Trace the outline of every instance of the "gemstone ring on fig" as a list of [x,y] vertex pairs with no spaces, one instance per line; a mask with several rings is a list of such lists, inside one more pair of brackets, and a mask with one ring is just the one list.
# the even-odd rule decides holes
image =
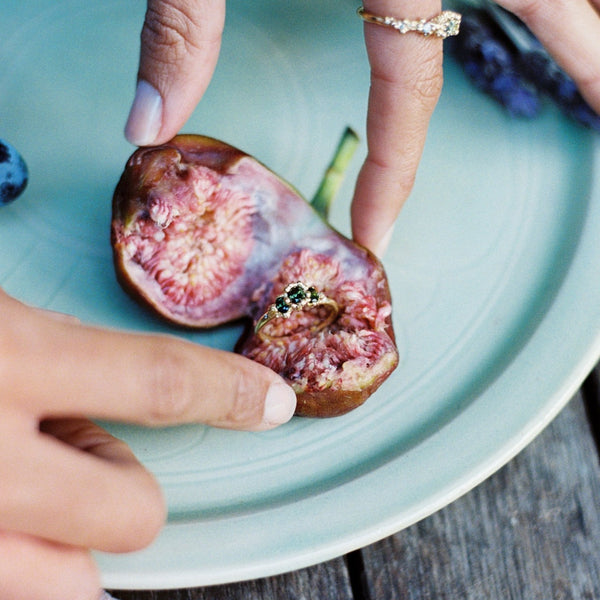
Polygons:
[[339,307],[336,301],[319,292],[314,286],[309,286],[300,281],[287,285],[284,291],[258,320],[253,332],[265,341],[272,341],[283,336],[277,335],[269,335],[264,328],[272,321],[276,319],[287,319],[296,311],[300,311],[317,307],[324,307],[328,309],[327,315],[308,329],[313,333],[323,330],[335,320],[339,313]]
[[446,10],[429,20],[423,19],[416,20],[406,19],[400,19],[388,16],[379,16],[369,13],[362,6],[357,9],[358,15],[366,22],[375,24],[395,29],[401,34],[412,32],[420,33],[424,36],[429,36],[433,35],[439,38],[445,39],[449,37],[458,35],[461,21],[461,14],[453,11]]

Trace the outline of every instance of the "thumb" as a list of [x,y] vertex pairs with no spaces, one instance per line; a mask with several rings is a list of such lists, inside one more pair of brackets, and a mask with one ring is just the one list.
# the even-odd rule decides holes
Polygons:
[[139,146],[159,144],[168,140],[176,134],[193,111],[210,82],[218,57],[225,16],[225,0],[148,0],[147,10],[141,36],[141,49],[137,88],[125,129],[125,137],[132,143]]

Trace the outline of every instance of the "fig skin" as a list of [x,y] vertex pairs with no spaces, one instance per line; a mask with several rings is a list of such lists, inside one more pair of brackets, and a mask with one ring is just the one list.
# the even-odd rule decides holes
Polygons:
[[[253,157],[223,142],[199,135],[180,135],[162,146],[137,149],[129,159],[114,194],[111,236],[116,277],[126,291],[169,322],[182,327],[207,328],[245,317],[249,325],[236,346],[236,351],[277,371],[295,389],[298,400],[296,415],[324,418],[344,414],[362,404],[399,364],[391,318],[391,298],[383,266],[372,253],[341,235],[325,222],[299,193]],[[337,302],[341,310],[336,320],[323,331],[310,329],[320,318],[317,310],[304,310],[289,318],[270,321],[271,333],[281,337],[266,342],[254,334],[254,324],[289,284],[299,280],[313,286]]]

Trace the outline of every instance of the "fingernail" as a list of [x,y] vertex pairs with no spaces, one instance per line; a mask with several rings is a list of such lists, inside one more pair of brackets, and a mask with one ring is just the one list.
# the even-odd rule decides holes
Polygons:
[[128,141],[135,145],[142,146],[153,144],[160,130],[162,123],[162,99],[159,93],[154,87],[144,80],[140,80],[137,85],[136,92],[125,128],[125,136]]
[[278,382],[273,382],[266,393],[263,417],[263,424],[267,427],[273,427],[283,424],[290,420],[294,413],[296,406],[296,395],[292,388],[285,384]]
[[373,251],[376,256],[381,259],[385,254],[389,246],[394,230],[394,226],[392,226],[380,239],[378,243],[375,244]]

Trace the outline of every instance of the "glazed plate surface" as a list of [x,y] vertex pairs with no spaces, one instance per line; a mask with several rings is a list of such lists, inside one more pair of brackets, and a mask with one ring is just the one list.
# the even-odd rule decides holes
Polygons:
[[[600,253],[596,250],[600,227],[599,139],[565,119],[549,104],[536,121],[515,121],[470,87],[457,65],[447,60],[444,92],[432,122],[415,190],[401,214],[385,263],[394,300],[394,323],[402,362],[392,376],[362,408],[336,420],[296,420],[268,433],[229,432],[193,425],[157,430],[110,424],[161,482],[169,504],[169,523],[149,549],[125,556],[97,555],[106,588],[151,589],[206,585],[275,574],[323,561],[380,539],[438,510],[485,479],[531,441],[571,398],[600,355]],[[3,4],[0,25],[0,135],[18,147],[28,162],[31,178],[26,194],[0,213],[0,285],[24,302],[76,315],[85,322],[132,330],[176,333],[141,310],[117,287],[108,239],[112,191],[132,150],[121,135],[134,89],[139,35],[145,4],[142,0],[91,2],[84,0],[9,0]],[[312,2],[230,2],[221,59],[208,92],[184,130],[214,136],[250,152],[311,198],[346,124],[363,135],[369,75],[355,4],[345,0],[320,3],[317,21]],[[363,142],[332,212],[332,224],[348,235],[352,185],[365,152]],[[186,334],[194,342],[231,350],[242,328],[234,324],[217,330]]]

